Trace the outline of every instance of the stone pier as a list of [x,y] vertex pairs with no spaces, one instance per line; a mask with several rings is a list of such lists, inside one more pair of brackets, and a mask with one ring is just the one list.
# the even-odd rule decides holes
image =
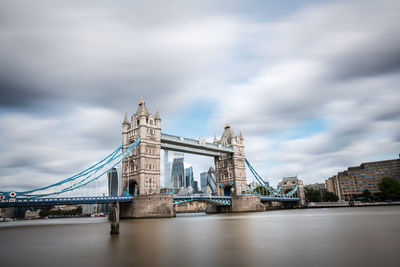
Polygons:
[[242,196],[232,197],[232,202],[231,206],[226,206],[208,203],[206,212],[209,213],[219,213],[242,212],[254,212],[265,211],[265,206],[260,202],[260,198],[261,197],[253,195],[255,196],[248,195],[250,196]]
[[120,203],[120,218],[158,218],[175,217],[175,210],[173,204],[173,196],[169,195],[140,195],[133,198],[133,203]]
[[119,234],[119,226],[120,210],[119,203],[117,202],[115,203],[110,203],[109,206],[109,217],[111,229],[110,232],[111,235],[115,234]]

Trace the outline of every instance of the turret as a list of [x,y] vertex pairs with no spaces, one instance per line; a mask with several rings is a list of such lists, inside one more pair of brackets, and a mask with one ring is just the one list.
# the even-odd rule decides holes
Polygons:
[[127,113],[125,113],[124,122],[123,120],[122,127],[122,142],[123,146],[129,145],[128,144],[128,135],[129,123]]
[[161,119],[158,107],[157,108],[155,116],[155,123],[157,127],[161,127]]

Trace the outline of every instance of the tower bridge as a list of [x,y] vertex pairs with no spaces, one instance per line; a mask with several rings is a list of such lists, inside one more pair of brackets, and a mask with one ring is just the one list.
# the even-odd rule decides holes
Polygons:
[[159,194],[160,190],[160,150],[162,149],[213,157],[215,162],[218,191],[218,196],[227,195],[240,195],[245,191],[247,186],[246,181],[244,143],[244,139],[241,133],[239,135],[235,135],[229,124],[226,124],[222,135],[219,140],[215,137],[213,143],[207,142],[203,139],[195,139],[177,136],[161,132],[161,119],[158,109],[154,115],[149,112],[143,99],[141,99],[136,112],[129,119],[126,113],[122,126],[122,138],[124,150],[140,138],[141,141],[137,148],[122,161],[122,191],[126,194],[140,195]]
[[[297,187],[285,194],[273,188],[259,175],[245,158],[245,150],[244,139],[241,132],[236,136],[229,124],[225,125],[221,138],[217,139],[215,135],[213,142],[206,142],[203,138],[197,139],[182,137],[161,132],[161,118],[158,109],[154,115],[149,112],[142,98],[135,113],[129,119],[126,113],[122,125],[122,145],[104,159],[84,171],[51,185],[22,192],[8,192],[0,191],[0,207],[36,206],[64,204],[105,203],[110,203],[110,218],[114,221],[113,232],[119,232],[115,225],[120,218],[163,217],[170,217],[175,216],[174,205],[191,201],[202,201],[208,203],[207,212],[233,212],[266,210],[262,203],[274,202],[289,203],[298,203],[303,201],[304,194],[296,194],[302,192],[302,188]],[[161,149],[213,157],[215,164],[216,186],[217,184],[216,196],[176,196],[160,194],[160,161]],[[122,174],[120,188],[121,196],[83,197],[53,197],[57,195],[64,195],[83,187],[101,177],[122,162]],[[269,196],[261,196],[256,193],[252,195],[245,195],[244,193],[248,187],[246,179],[246,165],[260,184],[269,192]]]

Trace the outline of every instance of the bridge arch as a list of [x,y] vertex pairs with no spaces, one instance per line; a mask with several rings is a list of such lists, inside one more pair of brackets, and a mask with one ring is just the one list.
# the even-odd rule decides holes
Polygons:
[[131,181],[129,183],[129,187],[128,191],[129,195],[134,196],[136,192],[135,190],[136,188],[137,184],[136,180]]
[[223,192],[224,196],[232,196],[232,186],[230,185],[226,185],[225,187],[224,185]]

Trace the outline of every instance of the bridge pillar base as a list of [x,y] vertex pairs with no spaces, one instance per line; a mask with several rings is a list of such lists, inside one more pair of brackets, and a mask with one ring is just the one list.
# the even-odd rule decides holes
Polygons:
[[212,204],[208,204],[206,212],[209,213],[219,213],[242,212],[252,212],[265,211],[265,207],[260,201],[260,197],[258,196],[238,196],[236,197],[232,197],[231,201],[231,206],[224,206]]
[[119,234],[119,223],[120,211],[119,204],[118,202],[116,203],[110,203],[109,206],[109,217],[111,228],[110,233],[111,235],[118,234]]
[[175,217],[175,210],[173,206],[173,196],[167,195],[141,195],[139,196],[135,196],[132,203],[120,203],[120,218],[158,218]]
[[232,197],[232,212],[250,212],[265,211],[265,207],[264,206],[260,201],[260,197],[255,195],[250,195],[252,196],[242,196]]

